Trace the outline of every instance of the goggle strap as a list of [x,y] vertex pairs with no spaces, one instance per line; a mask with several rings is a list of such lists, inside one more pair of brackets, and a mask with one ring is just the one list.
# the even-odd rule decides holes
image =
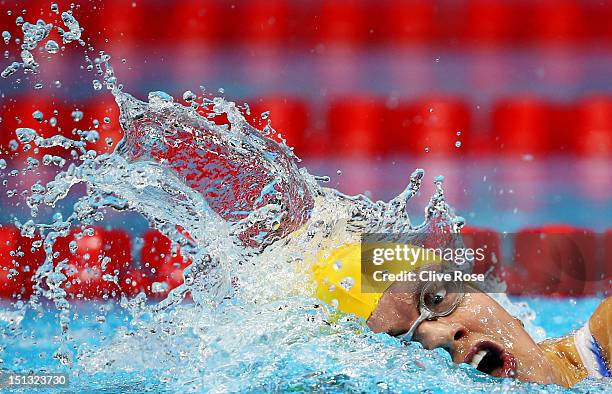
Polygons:
[[399,336],[398,338],[405,341],[409,342],[411,341],[414,334],[419,325],[424,321],[431,318],[432,317],[432,313],[431,312],[427,310],[422,310],[420,316],[415,321],[410,328],[406,333]]

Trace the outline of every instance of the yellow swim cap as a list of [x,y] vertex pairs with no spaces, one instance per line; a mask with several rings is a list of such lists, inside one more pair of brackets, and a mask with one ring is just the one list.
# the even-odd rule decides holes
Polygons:
[[[317,285],[316,297],[346,313],[354,314],[367,320],[375,309],[384,292],[393,282],[389,281],[374,283],[373,270],[379,268],[371,264],[365,265],[362,276],[362,245],[358,243],[349,243],[336,248],[325,258],[319,258],[312,266],[313,275]],[[385,273],[397,275],[404,271],[409,271],[417,269],[427,264],[440,261],[434,258],[429,259],[424,249],[410,245],[407,246],[412,249],[419,252],[412,255],[418,257],[410,262],[392,260],[385,263],[383,268]],[[398,244],[390,243],[380,243],[373,245],[368,245],[365,253],[374,248],[392,248]],[[370,291],[362,292],[365,289],[377,289]]]

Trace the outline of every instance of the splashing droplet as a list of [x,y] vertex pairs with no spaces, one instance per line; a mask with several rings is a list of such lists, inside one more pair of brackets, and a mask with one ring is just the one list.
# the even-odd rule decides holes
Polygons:
[[192,101],[196,100],[197,97],[196,94],[189,90],[188,90],[183,93],[183,99],[188,102],[192,102]]
[[39,110],[37,110],[32,113],[32,117],[36,120],[40,122],[43,121],[44,117],[43,113]]
[[354,285],[354,279],[351,277],[346,277],[341,280],[340,285],[343,288],[348,291],[352,289]]
[[83,116],[84,115],[82,111],[78,110],[74,110],[76,111],[72,111],[71,115],[73,120],[76,122],[82,120]]
[[58,44],[54,41],[52,40],[50,40],[46,43],[45,48],[45,49],[48,53],[53,54],[58,53],[60,48]]
[[148,99],[150,104],[158,106],[162,106],[167,104],[171,104],[174,101],[172,96],[162,91],[153,91],[155,92],[150,92],[148,95]]

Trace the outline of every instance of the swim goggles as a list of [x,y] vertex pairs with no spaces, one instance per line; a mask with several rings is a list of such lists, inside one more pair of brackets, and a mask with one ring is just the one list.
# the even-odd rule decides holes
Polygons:
[[464,297],[464,290],[462,282],[427,282],[421,289],[419,296],[419,301],[418,308],[420,315],[415,321],[407,332],[396,337],[407,342],[411,341],[418,326],[425,320],[436,320],[437,318],[447,316],[454,312]]

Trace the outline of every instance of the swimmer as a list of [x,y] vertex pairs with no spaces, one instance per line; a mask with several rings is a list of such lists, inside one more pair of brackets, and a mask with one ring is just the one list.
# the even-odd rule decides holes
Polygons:
[[[417,341],[426,349],[442,348],[449,353],[454,363],[467,363],[480,371],[496,377],[507,377],[543,384],[557,384],[568,388],[588,377],[611,377],[612,331],[612,297],[605,299],[582,328],[564,337],[536,343],[525,330],[521,321],[511,315],[491,297],[470,284],[453,282],[395,282],[379,293],[362,293],[360,253],[360,244],[346,244],[313,265],[313,275],[317,283],[317,298],[337,307],[341,311],[363,317],[371,330],[376,333],[386,333],[406,341]],[[434,265],[429,261],[418,261],[415,270],[431,269]],[[346,286],[347,278],[351,278],[352,287]]]

